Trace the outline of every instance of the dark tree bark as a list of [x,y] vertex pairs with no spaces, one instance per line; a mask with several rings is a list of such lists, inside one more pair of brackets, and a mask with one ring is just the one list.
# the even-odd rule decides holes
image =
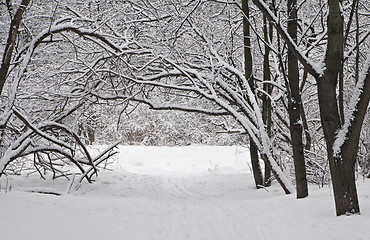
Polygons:
[[[362,76],[363,80],[363,87],[359,89],[360,93],[354,109],[356,109],[351,118],[346,119],[342,129],[340,118],[339,109],[337,103],[336,89],[342,60],[339,56],[343,56],[343,24],[344,22],[339,0],[329,1],[328,32],[328,43],[325,62],[326,69],[322,78],[317,78],[321,120],[327,147],[327,151],[333,186],[336,209],[337,216],[352,213],[359,213],[360,211],[355,181],[355,165],[358,148],[360,132],[370,99],[370,60],[367,59]],[[340,136],[341,130],[345,131],[345,136]],[[342,138],[343,144],[337,143]],[[368,54],[367,58],[370,58],[370,54]]]
[[[293,151],[293,155],[295,171],[296,182],[297,198],[305,198],[308,194],[308,190],[304,154],[304,150],[302,137],[302,122],[300,117],[301,115],[301,97],[299,85],[299,72],[298,61],[296,57],[294,56],[290,50],[288,50],[288,82],[289,80],[288,89],[288,110],[290,122],[290,132]],[[288,32],[292,39],[296,42],[297,38],[297,29],[298,25],[297,20],[297,0],[288,0]]]
[[[271,100],[268,96],[264,95],[262,97],[262,115],[264,123],[266,126],[268,135],[271,136],[272,118],[271,114],[272,112]],[[264,59],[263,72],[263,81],[271,81],[270,72],[270,62],[269,58],[270,54],[270,50],[269,46],[265,45]],[[263,28],[264,34],[264,39],[267,43],[271,41],[273,36],[272,31],[272,26],[269,21],[268,22],[265,16],[263,20],[264,24]],[[264,180],[264,186],[267,187],[271,186],[272,178],[271,170],[265,163]],[[272,91],[272,85],[269,83],[263,83],[263,88],[265,92],[271,95]]]
[[336,211],[337,215],[351,214],[360,212],[355,180],[355,165],[358,148],[359,138],[363,123],[370,99],[370,54],[368,54],[366,62],[359,81],[360,85],[357,85],[354,93],[357,99],[353,99],[355,106],[350,107],[355,110],[349,118],[346,118],[342,128],[337,96],[337,88],[339,75],[341,71],[341,63],[344,56],[343,42],[344,28],[344,23],[340,0],[328,0],[329,12],[327,24],[327,43],[325,57],[325,67],[323,72],[308,60],[298,49],[280,25],[276,17],[261,0],[252,0],[255,4],[263,13],[268,18],[273,22],[277,30],[278,34],[282,37],[293,54],[304,66],[306,70],[316,79],[317,84],[320,113],[320,117],[327,148],[327,156],[330,168],[333,186]]
[[[242,8],[244,16],[243,19],[243,26],[244,48],[244,58],[245,76],[249,83],[252,89],[254,89],[254,79],[252,73],[252,55],[251,51],[250,30],[250,25],[247,19],[249,16],[249,11],[248,0],[242,0]],[[255,182],[256,188],[261,188],[263,185],[263,177],[259,161],[258,150],[256,145],[251,137],[249,138],[250,146],[250,155],[252,167],[253,174]]]
[[[341,66],[339,73],[339,87],[338,92],[339,90],[338,96],[339,100],[338,98],[339,109],[341,121],[342,125],[344,122],[344,93],[344,65],[345,59],[342,59]],[[356,13],[357,16],[358,2],[358,0],[353,0],[351,8],[351,10],[349,18],[344,35],[343,44],[343,46],[346,46],[351,27],[351,25],[353,21],[353,15]],[[356,68],[355,77],[357,83],[358,77],[358,70],[357,61],[358,59],[356,55]],[[356,44],[358,47],[358,37],[357,32],[358,28],[356,28]],[[357,53],[359,48],[357,48],[356,53]]]
[[[352,213],[359,213],[360,211],[356,187],[355,170],[355,166],[358,149],[359,141],[362,125],[368,106],[370,99],[370,54],[368,54],[368,58],[366,64],[365,64],[362,78],[364,78],[363,87],[359,96],[359,100],[354,108],[356,110],[353,114],[353,118],[349,120],[351,122],[345,122],[345,129],[347,129],[346,134],[342,136],[345,140],[341,146],[333,146],[332,142],[334,142],[338,136],[334,133],[328,131],[326,134],[328,134],[327,145],[331,145],[330,152],[328,150],[328,157],[330,165],[336,208],[337,216]],[[326,123],[326,127],[330,129],[333,124]],[[326,111],[328,109],[324,106],[322,106],[322,111]],[[338,152],[333,152],[333,148],[337,150]],[[346,124],[348,124],[349,128],[346,128]],[[328,137],[335,137],[331,139]]]
[[[23,0],[21,4],[17,10],[11,22],[10,27],[8,34],[8,38],[4,50],[4,52],[0,68],[0,96],[2,95],[3,89],[5,84],[9,69],[14,49],[16,44],[16,40],[18,35],[18,30],[25,11],[31,0]],[[1,130],[0,143],[0,151],[2,151],[3,141],[3,134],[5,133]],[[0,121],[4,121],[4,126],[0,126],[0,128],[5,128],[5,126],[8,120],[0,119]],[[6,2],[8,9],[10,9],[11,5],[10,1]],[[0,153],[1,158],[3,153]]]
[[335,161],[333,149],[335,137],[337,130],[341,128],[340,116],[337,104],[337,100],[336,89],[341,62],[341,58],[337,56],[343,56],[343,18],[342,18],[339,4],[341,4],[339,0],[329,1],[328,32],[328,43],[325,62],[326,66],[326,70],[323,77],[318,79],[318,93],[320,109],[321,120],[327,147],[327,155],[330,167],[332,180],[337,213],[337,215],[342,215],[348,212],[355,213],[359,212],[359,207],[355,183],[354,168],[348,169],[346,165],[343,161]]
[[261,169],[259,162],[258,150],[252,138],[249,139],[250,143],[250,148],[249,146],[251,160],[252,168],[253,175],[255,183],[257,189],[261,188],[264,186],[263,177]]
[[4,53],[0,69],[0,94],[1,96],[2,92],[6,79],[10,65],[11,59],[15,46],[18,33],[19,26],[21,22],[24,13],[26,9],[30,2],[30,0],[23,0],[21,4],[17,10],[11,22],[7,42],[5,46]]

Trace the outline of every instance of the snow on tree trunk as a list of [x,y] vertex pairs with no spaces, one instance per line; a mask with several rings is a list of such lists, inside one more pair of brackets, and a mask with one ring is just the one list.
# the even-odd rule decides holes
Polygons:
[[321,123],[323,128],[327,151],[327,157],[329,162],[333,184],[336,209],[337,215],[360,212],[354,175],[354,167],[356,159],[359,139],[363,121],[367,110],[370,98],[369,61],[370,56],[368,55],[362,71],[359,83],[354,90],[353,99],[354,104],[350,104],[350,109],[353,114],[345,120],[344,126],[341,125],[336,89],[340,70],[341,62],[344,56],[343,45],[343,38],[344,32],[343,21],[343,9],[339,0],[328,1],[329,7],[329,12],[327,24],[327,50],[324,57],[325,63],[324,67],[320,64],[316,64],[306,57],[304,53],[297,46],[294,41],[282,27],[278,19],[271,11],[267,5],[261,0],[252,0],[255,4],[263,13],[268,18],[273,22],[278,33],[284,40],[292,54],[296,57],[310,74],[315,78],[317,83],[319,103]]

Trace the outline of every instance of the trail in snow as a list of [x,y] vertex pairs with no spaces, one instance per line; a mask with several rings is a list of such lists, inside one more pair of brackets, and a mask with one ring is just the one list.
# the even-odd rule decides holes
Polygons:
[[[101,239],[156,240],[230,240],[251,239],[255,240],[282,239],[287,240],[292,239],[367,239],[370,233],[368,226],[370,222],[370,193],[368,184],[359,181],[359,194],[361,203],[362,215],[349,217],[335,217],[333,201],[329,188],[315,189],[312,185],[309,198],[302,200],[296,200],[293,195],[286,196],[276,183],[268,190],[254,190],[252,177],[249,171],[247,153],[242,149],[231,147],[202,147],[163,148],[143,147],[121,147],[120,159],[112,165],[113,171],[101,171],[96,183],[90,185],[85,183],[77,190],[73,190],[69,195],[55,196],[24,192],[26,188],[45,187],[63,191],[68,183],[63,180],[51,181],[40,181],[37,176],[26,177],[12,177],[8,178],[13,190],[8,193],[0,192],[1,215],[0,220],[0,231],[1,239],[24,239],[31,240],[51,238],[57,240]],[[1,187],[5,184],[4,179],[0,179]]]

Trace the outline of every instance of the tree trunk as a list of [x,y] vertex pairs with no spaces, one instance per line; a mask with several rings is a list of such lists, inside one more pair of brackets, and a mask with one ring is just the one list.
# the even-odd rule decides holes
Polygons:
[[[246,18],[250,17],[249,16],[249,11],[248,0],[242,0],[242,8],[244,16],[243,19],[243,26],[244,48],[244,58],[245,76],[248,81],[250,86],[253,91],[254,88],[254,81],[252,73],[252,61],[250,34],[250,25]],[[253,174],[255,182],[257,188],[263,187],[263,177],[259,161],[258,150],[252,138],[250,136],[250,154]]]
[[[31,0],[23,0],[21,4],[18,8],[11,22],[10,28],[8,34],[8,38],[5,46],[0,68],[0,96],[2,95],[3,89],[5,84],[9,69],[14,49],[16,44],[16,40],[18,35],[18,30],[25,11]],[[3,143],[3,136],[0,136],[0,151],[2,151]],[[4,126],[0,126],[1,128],[5,129],[6,124],[7,120],[4,121]],[[0,129],[2,135],[5,133]],[[3,152],[1,152],[0,157],[2,157]],[[4,120],[0,118],[0,122]],[[10,2],[7,2],[9,5],[10,8]],[[6,117],[6,112],[4,116]]]
[[10,65],[12,55],[15,47],[16,41],[16,39],[18,35],[18,29],[24,13],[27,7],[30,2],[30,0],[23,0],[17,11],[12,19],[9,31],[7,42],[5,46],[3,58],[1,63],[0,72],[0,95],[1,95],[6,79]]
[[[359,80],[359,84],[363,86],[359,89],[359,93],[357,97],[355,92],[352,97],[359,99],[353,107],[353,112],[349,117],[345,119],[345,124],[341,130],[336,135],[336,141],[334,145],[334,150],[340,152],[334,152],[334,156],[331,165],[332,177],[334,193],[335,198],[337,215],[341,215],[349,213],[358,213],[360,212],[355,180],[355,166],[359,143],[362,126],[368,107],[370,99],[370,53],[369,53]],[[343,144],[338,145],[340,142],[340,138],[343,138]],[[342,136],[343,132],[347,133],[343,136]]]
[[355,176],[354,165],[349,167],[347,163],[341,159],[331,158],[330,161],[330,168],[331,172],[334,195],[336,210],[336,215],[339,216],[341,215],[358,213],[360,212],[358,199],[356,187],[356,181]]
[[264,186],[263,181],[263,177],[259,161],[258,151],[257,147],[252,138],[250,138],[250,149],[249,147],[250,153],[252,169],[255,183],[257,189],[261,188]]
[[[288,96],[288,109],[290,121],[290,130],[293,152],[294,165],[295,169],[296,184],[297,194],[297,198],[305,198],[308,194],[308,190],[304,154],[304,150],[302,137],[302,122],[300,117],[301,113],[301,98],[299,84],[299,74],[298,61],[296,57],[288,49],[288,79],[289,83]],[[288,23],[288,32],[292,39],[296,42],[297,36],[297,0],[288,0],[288,12],[289,16]]]
[[[369,86],[370,82],[366,84],[359,97],[360,100],[356,106],[356,110],[355,115],[352,120],[347,118],[348,122],[347,134],[338,138],[343,138],[344,144],[338,145],[338,143],[334,144],[341,129],[341,123],[337,100],[336,90],[339,74],[343,52],[343,16],[341,11],[340,0],[329,1],[328,32],[328,43],[325,61],[326,69],[323,77],[317,78],[317,82],[319,102],[321,121],[323,128],[327,149],[327,155],[329,162],[333,186],[336,211],[336,215],[340,215],[360,212],[355,180],[355,163],[357,152],[359,137],[363,120],[365,115],[370,96],[368,96]],[[366,66],[367,82],[369,82],[369,70]],[[339,153],[334,152],[334,148],[339,148]]]
[[[272,119],[271,112],[272,111],[271,106],[271,100],[269,96],[263,95],[262,100],[263,101],[262,106],[262,115],[264,123],[266,126],[268,135],[271,136]],[[271,81],[270,72],[270,63],[269,59],[270,51],[270,47],[265,45],[263,75],[263,81]],[[265,16],[263,20],[264,24],[263,28],[264,34],[264,39],[267,43],[271,41],[273,36],[272,33],[272,26],[269,21],[268,22]],[[264,186],[266,187],[271,186],[271,170],[265,163],[264,180]],[[263,89],[267,94],[271,95],[272,91],[272,85],[269,83],[263,83]]]
[[327,148],[327,154],[331,175],[333,187],[336,211],[337,216],[353,213],[358,213],[360,212],[355,180],[355,165],[358,142],[349,145],[352,147],[346,149],[343,146],[339,155],[335,156],[333,149],[337,131],[340,129],[340,122],[339,113],[336,102],[324,100],[327,99],[333,99],[336,93],[335,91],[335,87],[330,86],[332,91],[329,91],[327,84],[319,84],[320,91],[319,96],[321,117]]
[[311,75],[316,79],[318,91],[318,96],[320,112],[320,117],[327,149],[327,156],[329,163],[332,178],[336,211],[337,215],[360,212],[355,182],[354,171],[360,134],[365,115],[368,109],[368,105],[370,100],[370,54],[368,54],[366,62],[360,75],[360,80],[352,94],[350,108],[353,112],[349,115],[345,117],[343,126],[341,126],[340,117],[337,100],[336,91],[340,69],[341,62],[343,58],[343,33],[344,33],[342,8],[340,0],[334,0],[328,1],[329,5],[329,11],[327,25],[327,42],[325,58],[325,68],[320,69],[315,65],[306,60],[304,55],[298,49],[290,40],[279,23],[277,18],[271,13],[266,5],[260,0],[252,0],[255,4],[275,25],[278,33],[284,40],[288,47]]

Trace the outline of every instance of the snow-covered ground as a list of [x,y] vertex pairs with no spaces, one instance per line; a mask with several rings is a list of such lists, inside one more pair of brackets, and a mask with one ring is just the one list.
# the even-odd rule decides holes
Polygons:
[[33,189],[47,188],[54,191],[64,192],[69,183],[64,180],[44,181],[35,175],[27,177],[10,177],[0,179],[1,188],[0,197],[0,239],[40,240],[44,239],[63,240],[85,239],[166,240],[233,240],[277,240],[282,239],[286,240],[357,239],[370,239],[370,185],[364,180],[359,181],[358,186],[362,215],[335,217],[333,198],[329,187],[318,189],[312,185],[309,198],[297,201],[294,195],[285,195],[276,183],[267,190],[255,190],[249,169],[247,151],[240,147],[210,147],[200,146],[178,147],[145,147],[121,146],[118,160],[110,165],[111,171],[103,170],[94,184],[83,183],[78,190],[72,188],[70,193],[59,196],[33,193],[28,192]]

